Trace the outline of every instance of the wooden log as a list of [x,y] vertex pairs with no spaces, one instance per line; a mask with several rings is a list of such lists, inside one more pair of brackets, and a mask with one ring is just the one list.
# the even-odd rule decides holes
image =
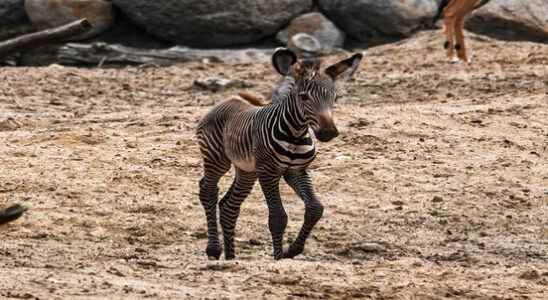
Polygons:
[[261,63],[270,61],[273,50],[252,48],[244,49],[197,49],[178,46],[166,49],[144,49],[134,48],[113,44],[109,44],[100,42],[91,44],[69,43],[65,45],[58,50],[58,63],[66,65],[96,65],[111,64],[126,65],[130,64],[137,65],[169,65],[183,62],[198,61],[198,62],[205,61],[229,64],[242,64]]
[[15,38],[0,42],[0,58],[7,56],[9,54],[30,48],[34,48],[48,44],[60,42],[70,37],[84,33],[90,30],[92,27],[91,23],[86,19],[82,19],[61,26],[32,33],[20,36]]

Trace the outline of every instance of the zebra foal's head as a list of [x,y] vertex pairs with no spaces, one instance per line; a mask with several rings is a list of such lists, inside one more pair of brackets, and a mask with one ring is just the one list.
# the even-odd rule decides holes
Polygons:
[[336,84],[349,79],[357,69],[362,59],[362,54],[355,54],[351,57],[334,64],[324,69],[321,68],[321,61],[318,59],[305,59],[298,61],[296,55],[290,50],[283,48],[278,48],[274,54],[272,59],[273,67],[282,75],[294,78],[294,85],[290,92],[297,98],[297,109],[300,116],[304,117],[305,121],[313,130],[317,139],[323,142],[327,142],[338,136],[338,130],[335,125],[333,117],[333,107],[337,98],[337,91]]

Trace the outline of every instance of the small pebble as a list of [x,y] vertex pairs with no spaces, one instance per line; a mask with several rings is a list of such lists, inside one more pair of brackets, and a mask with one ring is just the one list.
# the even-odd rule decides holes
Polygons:
[[532,280],[539,279],[540,277],[540,275],[538,271],[534,269],[530,270],[528,270],[519,275],[520,280],[521,279]]
[[367,242],[366,242],[353,246],[352,248],[356,250],[360,250],[366,252],[373,253],[380,252],[384,252],[386,251],[386,247],[380,244]]

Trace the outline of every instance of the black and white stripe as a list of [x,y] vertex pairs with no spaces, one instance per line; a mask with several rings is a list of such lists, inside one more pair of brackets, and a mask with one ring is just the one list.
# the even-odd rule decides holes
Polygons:
[[[275,52],[273,59],[276,70],[286,76],[281,89],[274,94],[275,98],[271,104],[261,108],[253,106],[242,99],[233,98],[218,105],[203,118],[198,126],[197,135],[204,163],[204,175],[200,182],[200,200],[205,210],[208,230],[208,244],[206,250],[208,257],[219,260],[221,252],[217,226],[217,203],[220,211],[220,223],[223,231],[225,259],[234,259],[234,229],[240,211],[240,207],[258,179],[266,199],[269,212],[268,224],[272,235],[273,247],[273,254],[276,259],[293,257],[303,252],[305,242],[312,229],[322,215],[323,207],[315,195],[309,176],[306,169],[316,156],[316,148],[312,134],[322,141],[330,140],[338,134],[333,122],[331,110],[336,97],[335,81],[338,75],[350,69],[353,73],[362,56],[356,55],[326,69],[324,73],[319,72],[319,64],[307,62],[297,64],[293,52],[283,49]],[[305,220],[298,237],[284,254],[282,248],[283,236],[287,222],[287,215],[283,207],[279,192],[279,181],[283,177],[305,203]],[[218,183],[221,177],[229,171],[231,165],[235,165],[236,175],[233,183],[220,202],[218,202]]]

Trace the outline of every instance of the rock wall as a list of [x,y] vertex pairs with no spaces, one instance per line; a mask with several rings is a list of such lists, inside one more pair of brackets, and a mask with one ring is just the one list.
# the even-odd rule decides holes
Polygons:
[[26,21],[26,16],[24,6],[24,0],[0,0],[0,26],[4,26],[9,25],[18,24]]
[[112,0],[135,24],[143,28],[148,32],[162,39],[184,45],[199,47],[222,47],[252,43],[274,35],[294,18],[312,9],[312,0],[168,0]]
[[407,37],[414,33],[420,29],[429,27],[431,20],[437,9],[438,5],[438,0],[385,0],[381,1],[375,0],[319,0],[320,9],[343,30],[352,38],[358,41],[368,43],[374,43],[381,42],[388,39],[399,39]]
[[[261,43],[273,48],[280,45],[286,45],[304,53],[328,54],[334,52],[349,41],[360,46],[371,46],[406,38],[423,29],[432,29],[431,20],[441,0],[237,0],[25,0],[0,0],[0,40],[29,31],[29,16],[35,30],[56,26],[83,17],[89,18],[96,28],[90,34],[76,38],[88,42],[102,41],[138,48],[164,48],[176,45],[204,48],[250,47]],[[467,21],[466,26],[468,30],[502,39],[515,40],[528,40],[548,43],[548,0],[492,0],[489,4],[474,12]]]
[[514,40],[533,40],[548,43],[548,0],[529,0],[525,1],[511,0],[493,0],[475,12],[467,23],[466,28],[477,33],[488,35],[496,38]]

